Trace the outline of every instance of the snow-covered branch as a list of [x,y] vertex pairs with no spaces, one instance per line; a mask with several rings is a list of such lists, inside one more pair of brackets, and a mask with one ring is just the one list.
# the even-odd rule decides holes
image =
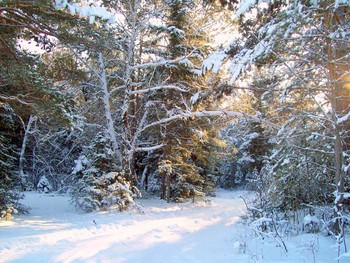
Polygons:
[[348,121],[350,117],[350,112],[348,113],[344,116],[340,118],[338,118],[337,122],[338,126],[340,124]]
[[87,59],[85,59],[79,54],[78,53],[74,48],[69,45],[66,46],[74,53],[74,54],[77,59],[85,65],[83,66],[86,66],[89,70],[93,72],[94,75],[100,78],[101,78],[100,73],[85,60]]
[[182,63],[183,65],[186,61],[186,64],[188,64],[188,58],[191,57],[192,53],[194,53],[194,51],[192,51],[189,55],[185,56],[179,57],[175,59],[170,60],[166,59],[163,58],[157,61],[153,61],[153,62],[137,64],[131,67],[132,70],[145,68],[154,67],[158,67],[167,65],[172,66],[175,64]]
[[161,149],[164,145],[165,144],[162,144],[153,146],[145,147],[139,147],[135,148],[135,152],[148,152],[153,151],[159,149]]
[[117,87],[116,87],[112,89],[111,89],[109,93],[110,93],[110,95],[115,92],[126,88],[126,85],[121,85]]
[[73,3],[71,4],[66,0],[55,0],[55,8],[58,9],[68,9],[71,14],[73,15],[77,14],[82,17],[88,17],[90,23],[94,23],[95,21],[95,17],[99,17],[100,19],[105,20],[109,23],[115,23],[116,19],[116,15],[114,13],[110,12],[103,7],[99,6],[89,5],[85,5],[81,6],[77,3]]
[[0,95],[0,101],[5,102],[16,102],[20,103],[24,105],[30,106],[34,106],[34,104],[29,102],[27,102],[21,99],[16,96],[6,96]]
[[172,121],[180,119],[184,119],[192,117],[199,117],[197,118],[204,117],[236,117],[243,118],[243,117],[267,124],[271,127],[277,129],[281,128],[280,127],[280,126],[269,121],[265,119],[257,117],[257,116],[248,115],[242,112],[234,111],[220,110],[216,110],[218,111],[208,111],[188,112],[184,112],[165,118],[159,120],[149,124],[143,127],[142,130],[143,131],[149,128],[159,125],[171,122]]
[[161,86],[157,86],[149,88],[138,90],[132,91],[128,93],[131,94],[138,94],[147,93],[153,91],[167,89],[172,89],[177,90],[183,92],[188,92],[187,90],[180,87],[176,85],[159,85]]

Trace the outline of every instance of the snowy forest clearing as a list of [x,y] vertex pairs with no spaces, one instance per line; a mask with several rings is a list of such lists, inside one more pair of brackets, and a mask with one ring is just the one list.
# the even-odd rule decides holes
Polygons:
[[132,211],[121,213],[112,210],[85,214],[77,212],[73,206],[69,204],[68,196],[49,194],[41,194],[33,192],[26,193],[24,203],[32,208],[29,215],[16,216],[13,221],[0,221],[0,262],[7,262],[233,262],[237,263],[262,262],[334,262],[337,255],[333,240],[320,235],[304,235],[297,237],[284,239],[289,251],[286,255],[274,239],[269,239],[262,240],[256,237],[252,229],[240,223],[240,216],[245,215],[246,209],[240,195],[249,197],[249,193],[245,191],[229,191],[219,190],[216,197],[209,202],[196,201],[195,203],[175,204],[156,199],[139,200],[143,213]]
[[[120,1],[66,0],[0,0],[0,219],[9,219],[17,212],[28,212],[19,202],[22,190],[37,190],[49,193],[68,193],[74,205],[91,214],[78,213],[69,203],[67,196],[27,194],[26,203],[33,208],[31,215],[17,216],[13,222],[0,223],[0,251],[0,261],[43,262],[288,262],[350,262],[345,240],[350,231],[350,0],[236,1],[219,0]],[[244,192],[221,192],[211,203],[201,202],[191,203],[192,198],[211,196],[217,186],[226,189],[252,189],[258,197],[248,216],[246,226],[239,219],[246,209],[238,195]],[[145,212],[131,211],[141,191],[169,202],[152,199],[139,201]]]

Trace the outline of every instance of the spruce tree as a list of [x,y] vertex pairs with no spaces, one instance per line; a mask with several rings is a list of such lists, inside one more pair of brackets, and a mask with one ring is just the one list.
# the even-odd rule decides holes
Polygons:
[[[168,200],[174,199],[178,201],[205,195],[205,193],[212,192],[215,179],[213,175],[215,171],[214,166],[215,160],[211,154],[220,144],[219,140],[215,140],[215,129],[210,128],[210,119],[204,117],[200,119],[188,118],[175,120],[166,124],[162,129],[164,145],[158,171],[161,187],[161,198]],[[206,92],[206,86],[205,79],[198,75],[196,69],[207,52],[205,45],[207,35],[201,28],[201,17],[193,10],[199,10],[201,3],[194,1],[175,1],[168,1],[168,11],[166,31],[168,35],[167,55],[172,61],[186,56],[172,67],[167,69],[168,83],[184,88],[186,92],[175,90],[166,90],[163,94],[165,108],[169,117],[189,111],[199,111],[203,109],[210,109],[211,105],[200,94]]]

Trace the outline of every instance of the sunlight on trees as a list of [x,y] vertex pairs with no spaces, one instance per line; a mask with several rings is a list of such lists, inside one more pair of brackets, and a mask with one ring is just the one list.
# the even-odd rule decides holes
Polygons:
[[[7,218],[16,211],[26,212],[19,202],[21,191],[35,189],[45,181],[50,185],[45,191],[69,192],[77,206],[89,212],[115,206],[121,211],[133,205],[138,196],[156,195],[167,201],[183,202],[215,194],[215,187],[247,187],[257,193],[257,208],[261,216],[273,218],[278,212],[290,217],[290,212],[313,207],[335,205],[332,219],[327,225],[327,231],[337,237],[339,246],[343,242],[349,214],[350,164],[350,66],[349,4],[346,0],[304,1],[200,1],[195,0],[113,1],[16,1],[0,0],[0,144],[0,205],[1,217]],[[41,53],[20,46],[29,41],[35,44]]]

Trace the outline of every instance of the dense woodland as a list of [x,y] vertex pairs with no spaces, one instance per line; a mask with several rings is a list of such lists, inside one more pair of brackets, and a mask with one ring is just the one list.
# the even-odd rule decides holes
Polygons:
[[122,211],[133,205],[135,198],[156,195],[170,202],[179,202],[214,194],[215,187],[246,187],[257,192],[255,213],[265,216],[275,212],[294,211],[307,207],[334,206],[329,229],[335,233],[341,242],[345,224],[349,221],[350,176],[350,3],[346,0],[278,0],[274,1],[228,0],[98,0],[38,0],[28,1],[0,0],[0,209],[2,219],[16,212],[25,212],[27,208],[19,204],[23,190],[56,191],[69,193],[74,204],[87,212],[115,206]]

